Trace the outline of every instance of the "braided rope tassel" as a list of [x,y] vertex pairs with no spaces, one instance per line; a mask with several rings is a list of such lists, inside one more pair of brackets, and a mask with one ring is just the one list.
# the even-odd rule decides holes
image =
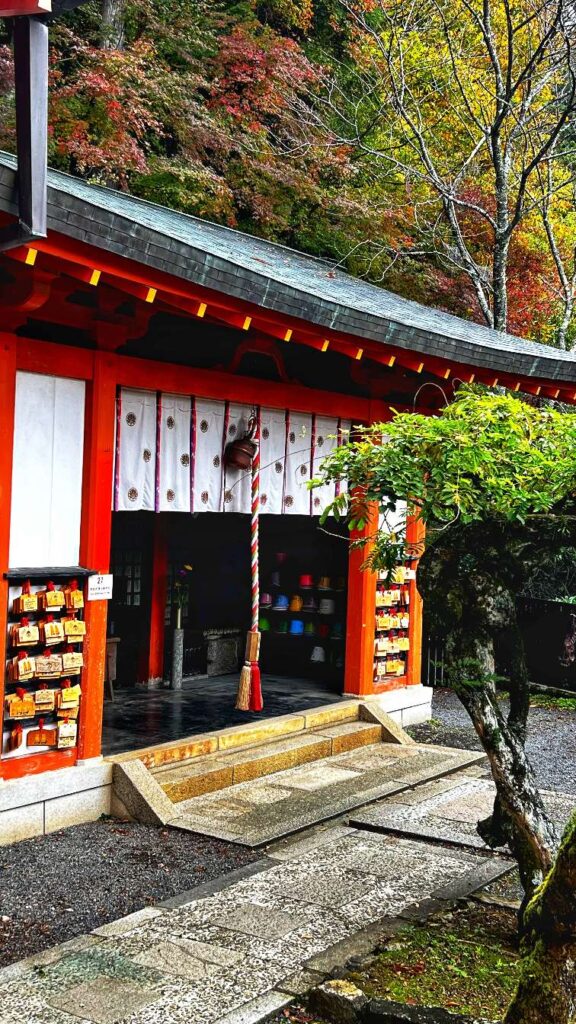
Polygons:
[[236,704],[238,710],[261,712],[263,707],[260,672],[258,663],[260,644],[260,634],[258,630],[259,614],[259,524],[260,502],[260,410],[257,411],[252,421],[252,439],[256,445],[251,468],[251,628],[247,637],[245,662],[241,672]]

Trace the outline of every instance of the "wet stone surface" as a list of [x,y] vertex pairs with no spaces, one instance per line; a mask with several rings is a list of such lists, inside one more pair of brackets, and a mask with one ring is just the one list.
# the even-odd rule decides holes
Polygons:
[[[72,1024],[80,1019],[94,1024],[187,1024],[208,1024],[227,1020],[255,1021],[264,1005],[269,1011],[289,1000],[280,988],[307,970],[307,962],[363,927],[426,898],[435,889],[458,884],[484,869],[490,860],[472,851],[465,852],[334,826],[332,837],[319,830],[316,844],[294,845],[292,859],[273,862],[267,869],[172,910],[159,908],[157,915],[136,915],[95,938],[95,944],[76,952],[63,949],[60,956],[39,971],[23,964],[18,978],[0,974],[0,1022],[24,1020],[29,1024]],[[499,872],[507,865],[501,858],[493,858]]]
[[[355,812],[350,817],[351,824],[357,827],[387,831],[417,838],[443,840],[447,842],[477,849],[487,849],[477,830],[477,822],[491,813],[495,796],[495,788],[491,778],[475,778],[466,772],[461,772],[451,778],[425,784],[410,792],[402,793]],[[559,836],[576,807],[576,796],[544,791],[542,795],[546,809],[557,826]]]
[[[391,743],[379,743],[278,772],[263,779],[242,783],[222,792],[192,798],[177,805],[178,816],[174,820],[174,824],[241,843],[261,845],[328,817],[342,814],[364,803],[416,785],[443,773],[484,759],[475,752],[423,746],[402,746]],[[278,799],[273,799],[274,790],[278,792]]]

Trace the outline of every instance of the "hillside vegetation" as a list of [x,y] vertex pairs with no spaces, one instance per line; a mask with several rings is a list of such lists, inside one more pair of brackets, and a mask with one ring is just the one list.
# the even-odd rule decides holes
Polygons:
[[[496,105],[494,74],[474,18],[474,3],[424,0],[413,7],[385,0],[158,0],[91,0],[51,25],[50,165],[163,205],[238,228],[338,262],[349,269],[406,296],[497,327],[570,347],[573,333],[574,247],[576,241],[571,152],[572,115],[566,70],[553,69],[549,53],[532,66],[530,84],[517,86],[515,118],[532,90],[543,98],[512,153],[510,187],[499,206],[512,210],[526,157],[536,154],[538,142],[528,131],[550,132],[550,111],[567,110],[562,130],[528,182],[521,211],[505,245],[507,307],[500,316],[493,273],[498,197],[492,156],[472,139],[478,125],[492,138]],[[506,0],[497,0],[491,13],[495,42],[511,76],[529,60],[542,25],[527,0],[514,7],[516,52],[510,56]],[[0,49],[0,147],[14,150],[13,74],[9,30]],[[422,171],[422,149],[409,124],[415,110],[434,169]],[[399,53],[407,92],[399,98],[390,56]],[[452,208],[434,175],[450,185]],[[454,208],[463,249],[450,221]],[[505,143],[517,144],[504,123]]]

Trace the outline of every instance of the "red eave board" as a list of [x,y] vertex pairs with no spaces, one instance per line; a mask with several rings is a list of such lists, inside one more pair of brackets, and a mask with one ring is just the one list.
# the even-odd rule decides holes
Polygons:
[[9,3],[4,3],[0,1],[0,17],[8,17],[22,15],[38,15],[50,13],[52,9],[51,0],[13,0]]

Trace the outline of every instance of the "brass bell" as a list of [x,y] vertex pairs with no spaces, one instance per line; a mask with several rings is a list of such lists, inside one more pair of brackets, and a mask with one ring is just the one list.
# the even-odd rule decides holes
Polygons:
[[224,459],[226,466],[246,470],[250,468],[255,454],[257,450],[257,443],[254,439],[257,426],[257,419],[254,417],[250,419],[247,430],[242,438],[235,439],[227,444],[224,453]]

